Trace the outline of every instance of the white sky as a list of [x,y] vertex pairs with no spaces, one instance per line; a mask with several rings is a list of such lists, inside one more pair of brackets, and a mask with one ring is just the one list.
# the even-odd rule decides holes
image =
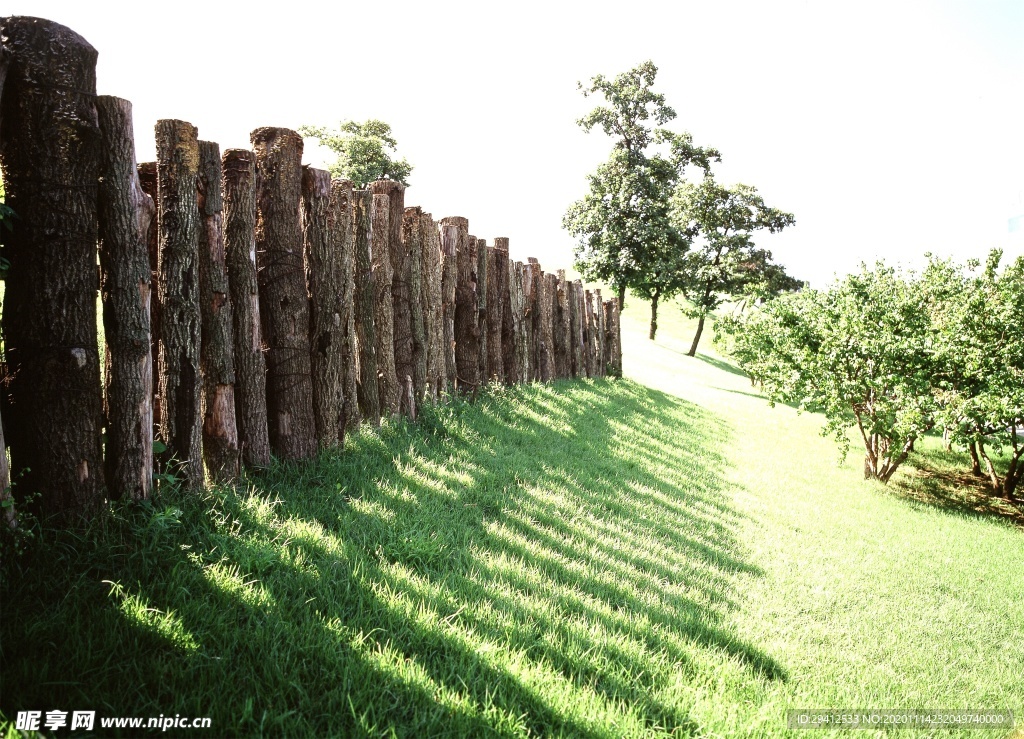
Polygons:
[[[440,216],[465,215],[477,237],[509,236],[514,259],[536,256],[547,269],[571,266],[572,241],[560,227],[563,211],[586,190],[585,175],[605,158],[612,142],[599,132],[584,134],[574,121],[597,103],[578,94],[575,83],[598,73],[615,75],[649,58],[660,68],[656,86],[679,114],[670,126],[722,151],[718,180],[756,185],[769,204],[794,212],[797,225],[782,234],[757,238],[794,274],[818,286],[876,257],[914,265],[925,250],[966,259],[999,245],[1024,254],[1024,233],[1008,234],[1007,220],[1024,212],[1024,4],[1021,0],[944,2],[710,2],[439,2],[361,2],[245,4],[187,0],[116,2],[7,0],[3,14],[46,17],[72,27],[99,50],[98,91],[133,101],[139,161],[154,158],[153,125],[158,118],[186,119],[223,148],[249,146],[248,133],[259,126],[335,125],[342,119],[378,118],[391,123],[402,154],[415,166],[405,201]],[[306,162],[321,166],[330,156],[307,141]]]

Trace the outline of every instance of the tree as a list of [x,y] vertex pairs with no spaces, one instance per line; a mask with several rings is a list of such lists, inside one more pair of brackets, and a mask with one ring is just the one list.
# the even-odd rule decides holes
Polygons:
[[[660,127],[677,117],[675,111],[665,103],[665,96],[652,90],[658,68],[650,60],[612,79],[597,74],[588,85],[577,84],[585,97],[600,94],[608,104],[597,107],[577,122],[588,133],[596,127],[616,139],[610,157],[588,176],[589,193],[569,207],[563,219],[563,226],[577,241],[574,253],[576,266],[587,280],[608,282],[618,293],[620,307],[624,305],[626,288],[636,289],[645,297],[664,297],[674,291],[672,261],[685,251],[687,241],[669,218],[670,197],[686,166],[693,164],[707,171],[711,162],[720,159],[717,149],[696,147],[688,133],[673,133]],[[652,328],[656,328],[657,302],[653,301]]]
[[697,328],[688,356],[695,356],[707,316],[726,299],[735,298],[752,291],[770,295],[774,292],[799,287],[801,283],[788,276],[781,267],[772,263],[770,252],[755,248],[751,232],[766,229],[773,234],[795,223],[794,215],[767,206],[754,187],[741,184],[731,187],[721,185],[709,174],[700,183],[682,183],[673,198],[673,214],[677,228],[698,241],[696,246],[683,256],[681,262],[680,289],[689,303],[688,315],[698,319]]
[[321,126],[301,126],[298,130],[303,136],[314,138],[338,155],[338,159],[326,167],[332,176],[352,180],[356,189],[365,189],[370,182],[379,179],[391,179],[406,185],[413,168],[405,158],[399,159],[392,157],[398,144],[392,134],[390,125],[379,120],[371,119],[364,122],[343,121],[337,130],[331,130]]
[[917,439],[935,425],[936,405],[932,381],[936,369],[934,332],[929,315],[927,293],[919,279],[905,279],[890,267],[880,264],[848,277],[827,292],[806,290],[770,300],[759,311],[723,317],[719,330],[731,336],[735,355],[752,378],[761,382],[770,402],[789,402],[824,412],[826,423],[822,434],[834,436],[845,456],[849,448],[849,429],[856,428],[865,446],[864,476],[886,483],[911,452]]

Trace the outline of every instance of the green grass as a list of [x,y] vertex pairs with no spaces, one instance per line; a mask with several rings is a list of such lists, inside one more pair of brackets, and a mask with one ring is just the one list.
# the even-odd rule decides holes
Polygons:
[[914,469],[888,488],[862,481],[855,452],[840,466],[834,445],[817,434],[821,419],[783,406],[771,410],[739,371],[709,351],[710,333],[698,359],[685,358],[693,327],[666,306],[657,342],[647,342],[645,308],[632,300],[623,320],[626,378],[494,390],[475,405],[459,402],[428,410],[415,428],[399,423],[352,437],[344,450],[305,466],[279,465],[264,476],[195,496],[165,490],[152,508],[117,507],[86,534],[41,532],[42,543],[19,561],[5,561],[0,596],[0,709],[10,718],[17,710],[93,709],[101,716],[212,716],[213,732],[179,732],[179,736],[779,736],[789,708],[1024,708],[1024,531],[1009,518],[939,501],[942,484],[926,498]]

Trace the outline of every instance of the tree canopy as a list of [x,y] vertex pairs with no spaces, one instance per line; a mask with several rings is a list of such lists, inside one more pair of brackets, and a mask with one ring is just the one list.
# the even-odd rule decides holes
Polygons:
[[391,179],[406,185],[413,168],[405,158],[398,159],[394,154],[398,143],[392,134],[390,125],[380,120],[371,119],[363,122],[343,121],[335,131],[322,126],[302,126],[297,130],[304,136],[314,138],[338,155],[337,160],[327,166],[331,175],[352,180],[356,188],[364,188],[375,179]]

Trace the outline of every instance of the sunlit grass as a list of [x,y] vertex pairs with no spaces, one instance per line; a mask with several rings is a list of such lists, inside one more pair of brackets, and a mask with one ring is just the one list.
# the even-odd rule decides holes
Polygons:
[[3,714],[77,706],[110,716],[209,715],[216,736],[776,736],[785,733],[785,710],[798,707],[953,708],[1024,708],[1024,577],[1024,532],[992,516],[923,500],[861,479],[855,454],[839,465],[833,443],[819,436],[820,418],[768,406],[741,373],[712,352],[709,328],[697,359],[685,358],[693,326],[670,306],[663,307],[658,342],[646,340],[647,308],[632,300],[623,318],[626,378],[492,389],[476,405],[458,401],[426,410],[416,427],[399,422],[351,436],[344,449],[306,465],[279,464],[262,476],[196,495],[165,491],[152,507],[117,507],[86,534],[42,532],[42,546],[20,562],[5,562],[0,619]]

